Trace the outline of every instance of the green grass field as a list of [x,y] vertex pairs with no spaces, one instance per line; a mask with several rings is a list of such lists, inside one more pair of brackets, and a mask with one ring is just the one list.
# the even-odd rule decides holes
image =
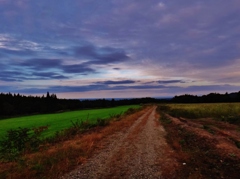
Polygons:
[[163,111],[164,109],[171,115],[177,117],[182,117],[194,119],[195,118],[213,118],[217,120],[220,120],[230,122],[240,122],[240,103],[204,103],[200,104],[168,104],[163,106]]
[[12,118],[1,120],[0,121],[0,140],[4,135],[5,137],[6,132],[11,129],[15,129],[19,127],[24,128],[24,127],[29,128],[44,126],[48,125],[49,126],[48,130],[44,131],[42,135],[44,136],[42,137],[48,137],[52,136],[58,131],[71,127],[72,125],[71,121],[83,120],[82,121],[89,119],[88,120],[93,123],[99,118],[104,119],[108,118],[112,115],[120,114],[125,112],[130,108],[138,108],[141,106],[137,105],[130,105],[128,106],[122,106],[111,108],[98,109],[84,110],[75,111],[67,112],[52,114],[45,114],[29,116],[22,117]]

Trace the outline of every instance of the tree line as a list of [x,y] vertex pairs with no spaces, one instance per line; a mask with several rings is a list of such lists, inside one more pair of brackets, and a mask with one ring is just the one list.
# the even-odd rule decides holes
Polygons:
[[6,93],[0,93],[0,118],[4,118],[16,116],[20,116],[34,114],[52,113],[71,110],[89,109],[98,108],[114,107],[115,106],[126,105],[152,103],[156,102],[156,99],[152,98],[127,99],[117,100],[113,99],[109,100],[105,99],[87,100],[71,99],[58,99],[56,94],[50,94],[49,92],[41,97],[37,96],[27,96],[18,94]]
[[98,108],[102,108],[118,106],[123,105],[142,104],[153,103],[164,103],[168,102],[175,103],[208,103],[231,102],[240,102],[240,90],[239,92],[233,93],[228,94],[228,93],[223,94],[215,93],[211,93],[206,95],[200,96],[187,94],[176,96],[171,99],[157,99],[148,97],[144,98],[126,99],[117,100],[113,99],[109,100],[109,99],[82,100],[76,99],[58,99],[56,94],[50,94],[48,91],[47,94],[40,97],[38,96],[27,96],[18,94],[6,93],[0,93],[0,119],[6,118],[8,117],[19,116],[35,114],[52,113],[71,110],[89,109]]
[[206,95],[200,96],[187,94],[178,96],[176,96],[173,98],[172,98],[171,102],[176,103],[213,103],[230,102],[240,102],[240,91],[238,92],[232,93],[228,94],[228,93],[223,94],[215,93],[210,93]]

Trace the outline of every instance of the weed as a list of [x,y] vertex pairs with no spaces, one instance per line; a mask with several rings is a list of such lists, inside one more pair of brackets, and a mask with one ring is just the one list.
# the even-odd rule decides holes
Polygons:
[[229,156],[232,157],[236,157],[236,154],[234,153],[230,153]]
[[74,122],[75,121],[71,121],[72,125],[72,127],[71,128],[75,130],[77,131],[75,132],[88,129],[92,127],[92,125],[89,121],[88,119],[86,120],[82,121],[84,120],[78,120]]
[[165,113],[161,112],[160,117],[161,122],[166,123],[164,124],[169,124],[173,122],[171,120]]
[[104,119],[98,118],[96,124],[98,126],[106,126],[110,123],[110,119]]
[[[122,115],[122,113],[118,113],[120,114],[109,114],[109,118],[113,119],[117,119],[121,117]],[[131,109],[131,108],[130,107],[130,109]]]

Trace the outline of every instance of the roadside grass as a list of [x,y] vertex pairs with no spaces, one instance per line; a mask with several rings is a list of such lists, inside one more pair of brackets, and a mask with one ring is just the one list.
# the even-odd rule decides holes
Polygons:
[[126,127],[131,126],[134,121],[140,116],[146,112],[147,108],[141,108],[137,107],[135,108],[131,108],[121,115],[114,116],[114,118],[106,123],[107,126],[102,127],[102,122],[100,122],[100,126],[95,126],[95,127],[85,131],[80,131],[80,133],[72,133],[72,135],[69,135],[73,129],[73,132],[76,128],[80,128],[84,125],[88,126],[87,124],[80,122],[73,122],[71,128],[62,131],[62,135],[58,136],[60,140],[47,141],[41,145],[38,151],[28,153],[24,153],[17,160],[10,162],[0,162],[0,178],[10,178],[14,179],[19,178],[31,179],[36,178],[60,178],[63,174],[68,172],[72,170],[85,161],[94,153],[92,152],[102,147],[102,140],[106,137],[118,131],[122,130]]
[[61,113],[49,114],[45,114],[29,116],[22,117],[12,118],[1,120],[0,121],[0,139],[6,135],[7,131],[12,130],[10,129],[27,128],[35,128],[39,127],[44,126],[48,128],[48,130],[43,131],[41,136],[44,138],[51,137],[55,135],[55,133],[65,129],[71,127],[73,122],[75,123],[76,122],[80,120],[83,121],[87,121],[91,124],[95,124],[99,119],[105,119],[120,115],[128,110],[128,109],[133,108],[138,108],[141,106],[137,105],[128,105],[126,106],[122,106],[110,108],[98,109],[83,110],[66,112]]
[[169,114],[174,117],[182,117],[191,119],[206,118],[212,118],[221,121],[223,121],[235,124],[240,124],[240,103],[207,103],[203,103],[201,104],[172,104],[160,105],[160,110],[161,110]]

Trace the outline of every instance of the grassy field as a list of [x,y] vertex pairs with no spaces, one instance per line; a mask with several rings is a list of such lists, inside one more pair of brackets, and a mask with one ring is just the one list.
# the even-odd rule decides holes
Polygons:
[[164,110],[171,115],[177,117],[182,117],[194,119],[195,118],[213,118],[218,120],[231,122],[235,122],[239,123],[240,121],[240,103],[211,103],[205,104],[207,103],[204,103],[200,104],[168,104],[160,107]]
[[83,120],[81,121],[83,121],[88,119],[91,123],[95,123],[98,118],[105,119],[110,117],[114,115],[120,114],[125,112],[130,108],[137,108],[141,106],[137,105],[130,105],[128,106],[122,106],[111,108],[100,109],[88,110],[83,110],[67,112],[52,114],[45,114],[37,115],[22,117],[12,118],[1,120],[0,121],[0,139],[5,135],[7,131],[11,129],[15,129],[19,127],[24,128],[24,127],[29,128],[37,127],[42,126],[49,126],[47,130],[43,132],[43,137],[48,137],[52,136],[58,131],[68,128],[72,125],[71,121]]

